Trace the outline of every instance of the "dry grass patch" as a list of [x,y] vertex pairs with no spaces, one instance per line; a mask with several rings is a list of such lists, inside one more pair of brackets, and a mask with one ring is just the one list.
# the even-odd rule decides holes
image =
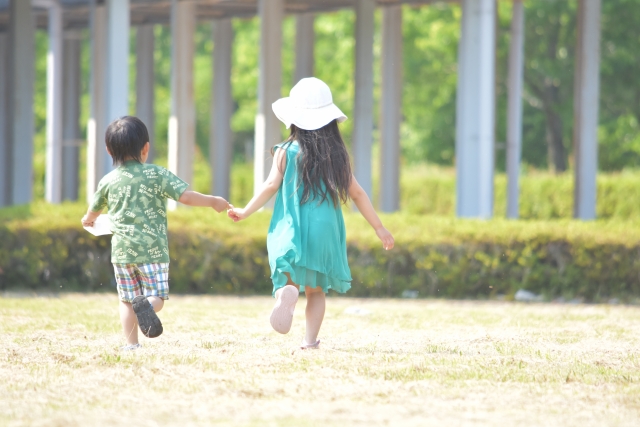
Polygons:
[[382,300],[360,300],[329,297],[327,314],[321,334],[322,348],[317,351],[296,350],[304,329],[304,298],[298,308],[292,333],[284,337],[271,331],[267,319],[273,300],[267,298],[173,296],[161,314],[166,333],[156,340],[144,340],[142,350],[122,354],[118,349],[122,343],[115,295],[94,295],[65,295],[59,298],[0,297],[0,424],[13,426],[160,425],[309,426],[383,425],[448,426],[510,425],[527,426],[639,426],[640,415],[640,308],[611,306],[526,305],[505,303]]

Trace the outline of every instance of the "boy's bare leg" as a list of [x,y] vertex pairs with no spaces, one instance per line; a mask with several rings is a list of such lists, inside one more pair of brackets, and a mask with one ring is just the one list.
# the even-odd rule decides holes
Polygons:
[[317,337],[324,318],[325,310],[325,295],[321,287],[317,287],[315,288],[305,287],[305,291],[307,302],[305,314],[306,314],[306,323],[305,344],[313,344],[317,341]]
[[131,303],[120,301],[119,312],[124,334],[128,345],[133,345],[138,344],[138,327],[137,318],[133,310]]
[[156,313],[160,311],[163,307],[165,301],[161,298],[156,296],[148,296],[147,299],[149,301],[153,308]]

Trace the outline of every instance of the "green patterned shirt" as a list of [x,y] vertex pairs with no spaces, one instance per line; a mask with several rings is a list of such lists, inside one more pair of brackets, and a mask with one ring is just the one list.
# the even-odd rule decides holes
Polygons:
[[189,185],[163,167],[151,164],[141,164],[134,160],[125,163],[105,176],[100,182],[90,208],[94,212],[101,212],[106,206],[112,223],[112,263],[134,264],[155,263],[166,263],[170,262],[167,232],[167,199],[178,200]]

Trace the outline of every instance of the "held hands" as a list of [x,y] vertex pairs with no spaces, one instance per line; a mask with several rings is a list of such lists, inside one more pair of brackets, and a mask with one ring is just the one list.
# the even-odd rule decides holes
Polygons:
[[244,209],[239,208],[235,208],[232,204],[229,204],[229,207],[227,211],[228,217],[234,221],[235,222],[245,219],[248,217]]
[[389,250],[393,248],[394,246],[394,239],[391,233],[383,226],[380,227],[376,229],[375,230],[376,234],[382,242],[383,246],[385,250]]

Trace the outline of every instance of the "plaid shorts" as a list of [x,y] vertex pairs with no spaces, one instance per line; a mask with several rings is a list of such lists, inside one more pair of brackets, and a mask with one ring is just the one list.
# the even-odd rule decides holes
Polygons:
[[165,300],[169,299],[169,285],[168,281],[169,271],[169,263],[129,264],[119,264],[113,263],[117,287],[120,299],[125,302],[132,302],[137,295],[156,296]]

